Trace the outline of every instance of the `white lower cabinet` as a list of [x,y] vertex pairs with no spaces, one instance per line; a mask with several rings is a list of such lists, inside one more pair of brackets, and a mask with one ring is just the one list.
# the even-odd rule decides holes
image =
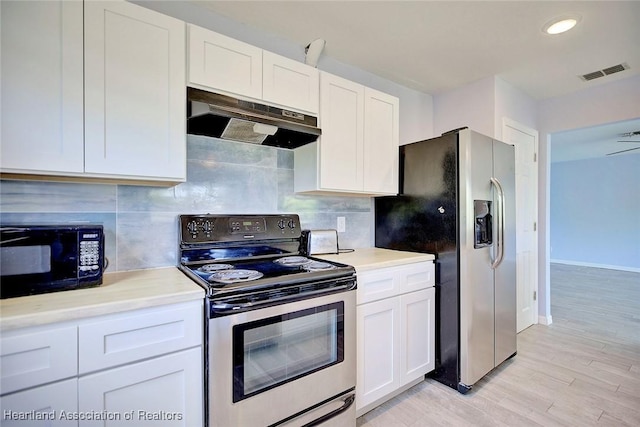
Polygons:
[[140,309],[56,324],[38,326],[4,332],[0,337],[0,372],[1,376],[0,411],[3,426],[146,426],[203,426],[204,390],[203,361],[203,300]]
[[434,267],[432,262],[422,262],[395,267],[384,268],[358,273],[357,340],[357,352],[358,364],[356,394],[356,408],[357,416],[364,414],[423,378],[426,374],[434,369],[435,345],[435,306]]
[[[203,426],[202,402],[203,390],[202,361],[202,351],[200,347],[81,377],[78,382],[79,398],[79,412],[84,413],[107,413],[122,418],[112,425],[159,426]],[[80,422],[80,426],[103,426],[105,421],[97,420],[85,420]]]
[[410,293],[400,296],[400,310],[401,316],[400,329],[402,333],[400,347],[402,352],[400,375],[400,384],[404,385],[422,377],[428,372],[434,369],[435,365],[434,359],[435,355],[435,288],[432,287],[424,290]]
[[362,305],[357,308],[357,349],[358,358],[356,409],[361,408],[391,393],[399,387],[399,378],[396,367],[400,362],[400,349],[401,343],[399,331],[400,313],[400,302],[398,298],[390,298]]
[[4,427],[57,427],[78,426],[78,421],[75,416],[78,412],[78,380],[76,378],[37,387],[0,397],[0,424]]

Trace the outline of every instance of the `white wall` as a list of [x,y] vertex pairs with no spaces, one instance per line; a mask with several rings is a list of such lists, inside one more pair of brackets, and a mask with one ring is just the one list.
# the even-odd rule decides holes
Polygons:
[[503,118],[508,118],[517,122],[520,124],[532,129],[537,129],[537,102],[526,93],[507,82],[499,78],[495,78],[495,101],[494,134],[496,139],[503,140],[502,136]]
[[551,165],[550,210],[550,237],[551,261],[563,263],[640,272],[640,153],[553,163]]
[[495,96],[495,77],[490,77],[469,84],[465,86],[434,97],[434,129],[436,135],[465,126],[473,130],[494,138]]
[[537,129],[537,120],[536,101],[524,92],[496,76],[482,79],[446,93],[435,96],[434,101],[434,128],[437,135],[450,130],[466,126],[485,135],[501,140],[503,118],[508,118],[533,129]]

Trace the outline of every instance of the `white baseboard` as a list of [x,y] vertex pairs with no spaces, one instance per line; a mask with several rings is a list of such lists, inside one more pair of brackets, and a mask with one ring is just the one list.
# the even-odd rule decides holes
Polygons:
[[640,272],[640,268],[622,266],[614,265],[600,264],[583,262],[568,260],[550,259],[550,263],[553,263],[571,265],[589,267],[616,270],[634,272]]
[[546,316],[540,315],[538,318],[538,323],[543,325],[547,325],[547,326],[552,324],[552,316],[550,315]]

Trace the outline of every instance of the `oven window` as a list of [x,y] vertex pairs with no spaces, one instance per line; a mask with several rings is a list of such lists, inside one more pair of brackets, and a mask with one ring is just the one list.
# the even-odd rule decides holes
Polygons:
[[234,391],[233,401],[235,402],[344,361],[344,302],[330,304],[233,326]]

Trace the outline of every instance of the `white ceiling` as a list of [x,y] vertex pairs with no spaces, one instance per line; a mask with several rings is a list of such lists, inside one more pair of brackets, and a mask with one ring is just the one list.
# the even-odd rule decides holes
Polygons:
[[[327,41],[322,54],[417,90],[433,95],[437,95],[486,77],[497,76],[526,92],[535,99],[555,97],[640,74],[640,1],[333,1],[198,1],[192,2],[233,20],[275,35],[303,47],[319,37]],[[578,14],[582,20],[572,31],[554,36],[543,34],[542,28],[550,19],[567,14]],[[615,65],[625,62],[630,68],[621,72],[587,82],[581,80],[578,76]]]

